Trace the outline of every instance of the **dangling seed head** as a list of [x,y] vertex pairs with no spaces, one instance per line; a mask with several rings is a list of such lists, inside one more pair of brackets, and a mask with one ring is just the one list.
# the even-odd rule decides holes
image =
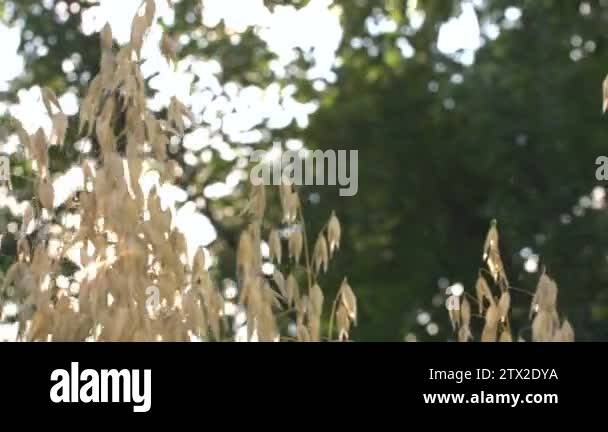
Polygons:
[[299,263],[303,247],[303,235],[301,229],[298,227],[292,231],[289,237],[288,244],[290,258],[294,259],[296,263]]
[[336,216],[333,210],[327,226],[327,236],[329,244],[330,253],[333,255],[334,251],[340,247],[341,228],[339,220]]
[[318,237],[313,253],[312,259],[314,268],[316,273],[319,273],[322,268],[324,272],[327,272],[329,257],[327,242],[325,237],[321,231]]
[[281,264],[282,248],[280,236],[278,230],[274,229],[270,233],[268,242],[269,246],[269,251],[271,260],[275,260],[279,264]]
[[352,289],[348,283],[346,276],[342,282],[339,292],[341,302],[345,308],[349,318],[356,324],[357,318],[357,299]]

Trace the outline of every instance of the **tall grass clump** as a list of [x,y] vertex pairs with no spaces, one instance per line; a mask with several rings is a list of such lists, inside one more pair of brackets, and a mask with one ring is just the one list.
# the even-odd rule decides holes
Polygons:
[[[170,209],[163,206],[156,187],[145,193],[140,183],[141,175],[153,166],[160,174],[161,183],[171,183],[179,176],[179,165],[167,157],[167,146],[172,137],[181,137],[186,129],[196,121],[189,109],[174,96],[171,100],[165,118],[158,118],[146,107],[145,84],[140,68],[143,41],[155,18],[155,0],[145,0],[133,20],[130,42],[121,47],[115,46],[110,28],[107,24],[100,33],[101,52],[100,71],[91,82],[80,108],[79,136],[90,138],[99,147],[99,155],[80,162],[85,184],[73,199],[71,210],[80,221],[73,230],[61,225],[57,213],[48,151],[50,145],[64,145],[69,122],[53,92],[46,88],[42,90],[42,99],[53,125],[51,138],[40,129],[30,136],[16,120],[17,133],[36,173],[34,198],[25,210],[18,239],[16,260],[4,276],[2,294],[18,304],[19,341],[214,341],[233,340],[235,329],[225,314],[224,297],[210,276],[204,250],[200,248],[189,258],[186,237],[176,227]],[[325,301],[320,279],[340,244],[341,232],[340,222],[333,211],[310,251],[301,202],[296,189],[285,182],[278,189],[283,219],[273,221],[266,214],[266,186],[252,186],[247,209],[247,225],[240,237],[237,254],[237,284],[240,304],[245,312],[248,340],[272,341],[285,340],[307,341],[346,340],[357,317],[357,299],[345,278],[331,307],[326,333],[322,323]],[[61,263],[74,254],[78,256],[78,268],[68,289],[57,284]],[[159,48],[168,61],[176,60],[175,45],[168,36],[163,36]],[[274,265],[270,275],[262,271],[261,244],[267,242]],[[46,235],[27,236],[34,225]],[[286,335],[289,322],[295,322],[295,335]]]
[[[480,269],[475,286],[475,297],[465,292],[462,296],[451,296],[448,302],[450,320],[460,342],[476,340],[472,330],[472,317],[479,321],[481,330],[478,340],[482,342],[513,342],[511,314],[511,293],[517,289],[510,284],[506,274],[499,248],[499,235],[496,221],[493,220],[484,242],[482,258],[484,266]],[[531,339],[535,342],[574,342],[574,330],[567,319],[561,320],[557,308],[558,287],[556,283],[543,271],[537,284],[535,293],[531,295],[532,299],[529,314],[531,322]],[[518,338],[519,342],[524,338]]]

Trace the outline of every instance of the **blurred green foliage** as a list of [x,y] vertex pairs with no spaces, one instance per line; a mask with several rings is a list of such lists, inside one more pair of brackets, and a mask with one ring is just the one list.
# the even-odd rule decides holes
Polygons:
[[[607,289],[608,214],[579,205],[597,184],[594,165],[598,156],[608,154],[608,126],[600,114],[601,83],[608,69],[607,55],[608,2],[601,0],[586,1],[534,0],[485,0],[476,10],[482,28],[490,23],[501,29],[496,39],[485,38],[472,66],[465,66],[436,49],[441,24],[462,11],[457,0],[338,0],[344,34],[338,53],[337,80],[320,93],[299,72],[312,66],[304,52],[286,77],[276,78],[268,64],[275,57],[252,28],[234,42],[222,24],[212,29],[202,28],[200,1],[184,0],[176,4],[176,21],[169,31],[178,35],[202,30],[204,45],[191,40],[178,55],[217,60],[222,66],[221,81],[264,87],[274,82],[297,85],[299,100],[320,100],[320,108],[304,131],[295,125],[268,133],[264,141],[301,136],[309,147],[359,150],[359,192],[354,198],[339,197],[335,188],[308,189],[322,197],[307,216],[312,236],[323,225],[331,209],[336,209],[344,229],[342,248],[331,272],[327,298],[335,291],[344,272],[360,298],[360,324],[353,334],[355,340],[401,340],[410,332],[422,339],[446,340],[450,332],[437,281],[462,282],[470,292],[481,263],[481,247],[490,219],[498,218],[504,259],[511,282],[522,290],[533,291],[538,275],[526,272],[520,250],[529,247],[560,285],[559,308],[573,322],[579,340],[608,338]],[[12,21],[23,20],[23,29],[51,41],[47,56],[25,53],[26,39],[22,43],[27,73],[16,79],[6,97],[14,102],[17,90],[35,84],[49,86],[59,93],[70,87],[81,97],[86,84],[83,73],[96,74],[99,56],[98,39],[79,32],[79,14],[60,25],[46,8],[33,13],[37,0],[18,0]],[[204,211],[219,228],[220,277],[231,277],[232,248],[240,228],[240,219],[225,212],[227,207],[241,208],[245,190],[229,198],[208,203]],[[186,185],[223,178],[232,167],[217,157],[207,166],[186,169],[182,182]],[[75,53],[82,55],[77,81],[67,82],[60,62]],[[430,337],[416,321],[419,311],[428,311],[441,328],[438,336]],[[370,35],[368,23],[383,17],[395,21],[394,31]],[[407,12],[414,4],[425,16],[421,27],[413,30]],[[52,156],[61,167],[76,156],[69,148]],[[518,7],[523,14],[517,23],[506,22],[505,9]],[[523,293],[514,299],[523,318],[530,299]],[[405,58],[398,46],[405,38],[414,51]],[[267,1],[303,7],[305,1]],[[172,156],[180,162],[181,152]]]

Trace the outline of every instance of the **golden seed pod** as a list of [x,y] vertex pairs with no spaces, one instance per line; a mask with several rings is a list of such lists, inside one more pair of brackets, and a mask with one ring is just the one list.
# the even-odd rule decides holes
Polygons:
[[146,0],[145,9],[145,14],[144,16],[146,20],[146,24],[149,28],[153,23],[154,17],[155,17],[156,7],[155,0]]
[[485,317],[486,323],[487,324],[491,324],[489,325],[495,326],[498,324],[499,320],[499,311],[497,306],[496,305],[492,305],[487,309]]
[[283,221],[287,222],[291,222],[289,215],[289,202],[291,198],[292,190],[292,185],[288,185],[286,182],[282,182],[279,186],[280,199],[283,215]]
[[285,287],[286,293],[286,297],[288,305],[292,305],[299,300],[299,287],[298,282],[294,275],[290,274],[287,279]]
[[251,272],[255,266],[254,260],[255,256],[253,248],[253,243],[250,232],[246,230],[241,233],[239,241],[237,252],[237,270],[241,273],[241,277],[246,279],[251,273]]
[[509,292],[510,291],[504,291],[501,295],[498,305],[498,311],[500,319],[504,321],[506,318],[510,309],[511,299]]
[[549,342],[553,339],[554,329],[554,323],[550,313],[542,309],[537,313],[532,323],[532,338],[534,342]]
[[340,304],[337,309],[336,314],[336,322],[338,330],[338,337],[340,341],[348,340],[349,337],[350,325],[349,313],[344,304]]
[[184,117],[188,119],[192,124],[195,121],[194,116],[190,110],[181,102],[174,96],[172,96],[170,102],[168,113],[168,120],[169,124],[175,127],[178,134],[183,135],[185,128]]
[[297,220],[300,203],[298,193],[292,192],[289,196],[288,200],[287,209],[287,221],[291,223]]
[[[184,235],[180,230],[174,229],[170,235],[170,241],[175,253],[179,256],[187,254],[187,243],[186,239]],[[204,252],[203,255],[203,264],[202,268],[204,268]],[[197,249],[197,256],[199,252]],[[196,259],[196,254],[195,257]]]
[[27,230],[34,217],[34,211],[32,207],[29,203],[26,203],[24,211],[23,222],[22,220],[21,231],[22,235],[25,235],[27,232]]
[[346,276],[342,282],[339,292],[340,293],[341,303],[344,307],[350,320],[352,320],[356,325],[357,317],[357,299],[352,289],[348,283]]
[[32,144],[30,136],[25,130],[21,122],[17,119],[11,117],[10,120],[12,124],[13,124],[17,131],[17,135],[23,147],[31,154],[33,153],[32,148]]
[[290,234],[288,242],[289,256],[294,259],[296,264],[299,263],[303,247],[303,235],[301,230],[299,227],[294,230]]
[[[53,90],[48,87],[42,87],[41,92],[42,100],[45,107],[49,116],[53,115],[55,110],[62,111],[58,100]],[[52,105],[56,106],[54,111]]]
[[178,45],[177,41],[167,34],[163,33],[160,44],[161,55],[165,58],[168,63],[177,63],[177,53]]
[[274,229],[270,233],[268,242],[269,244],[269,248],[270,258],[275,261],[279,264],[281,264],[282,248],[280,236],[278,230]]
[[309,302],[309,308],[308,313],[311,315],[321,315],[323,308],[323,298],[324,300],[323,292],[318,284],[314,284],[310,291]]
[[55,140],[55,144],[59,145],[60,147],[64,145],[66,135],[68,126],[68,118],[63,112],[59,112],[51,116],[53,128],[53,135]]
[[31,142],[34,157],[39,166],[40,174],[42,177],[46,176],[48,168],[48,146],[46,136],[42,128],[39,128],[34,135]]
[[575,340],[575,333],[573,328],[569,321],[565,319],[560,330],[561,337],[561,341],[566,342],[574,342]]
[[498,325],[499,317],[498,308],[494,305],[490,305],[486,312],[485,319],[486,320],[484,328],[482,332],[481,339],[482,342],[496,342],[497,336]]
[[53,188],[51,183],[47,177],[44,177],[38,184],[38,197],[41,203],[44,208],[50,211],[53,209],[54,197],[54,193]]
[[141,58],[141,49],[143,45],[143,39],[148,27],[146,17],[144,16],[140,16],[136,14],[132,22],[130,44],[138,58]]
[[31,253],[29,241],[28,241],[27,237],[22,237],[18,240],[17,245],[17,252],[18,260],[21,262],[29,262]]
[[499,240],[499,236],[497,228],[497,224],[496,220],[492,220],[490,228],[488,231],[484,244],[483,253],[482,257],[484,262],[488,259],[490,251],[499,249],[498,244]]
[[537,288],[535,295],[533,299],[533,308],[537,305],[540,310],[550,311],[556,308],[558,289],[556,283],[549,277],[543,273],[540,278],[538,283]]
[[494,299],[492,295],[491,291],[484,277],[480,273],[477,280],[475,286],[477,299],[479,310],[479,314],[483,314],[484,303],[484,299],[487,300],[490,305],[494,305]]
[[334,251],[340,247],[341,229],[340,222],[336,216],[334,211],[332,211],[327,227],[327,236],[329,244],[330,253],[333,255]]
[[251,190],[249,197],[249,201],[246,208],[249,214],[250,214],[256,219],[260,220],[264,217],[266,202],[266,194],[265,187],[262,183],[261,185],[254,185]]
[[106,23],[103,28],[101,32],[101,46],[102,50],[111,50],[113,42],[112,41],[112,32],[109,23]]
[[285,279],[283,275],[279,270],[275,268],[273,274],[273,280],[278,288],[281,295],[285,300],[286,301],[288,300],[288,296],[286,288],[286,283]]
[[324,272],[327,272],[329,257],[327,242],[325,237],[322,231],[318,237],[314,248],[312,260],[313,260],[313,266],[317,275],[322,268]]
[[206,271],[205,266],[205,257],[204,250],[201,246],[197,250],[193,259],[192,271],[193,275],[198,275],[202,274]]

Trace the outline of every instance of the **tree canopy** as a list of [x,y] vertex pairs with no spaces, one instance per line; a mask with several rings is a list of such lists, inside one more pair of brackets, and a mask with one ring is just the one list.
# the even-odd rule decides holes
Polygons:
[[[357,150],[359,154],[359,192],[353,197],[340,197],[337,188],[310,185],[303,190],[312,207],[307,217],[310,232],[318,232],[334,209],[343,227],[341,250],[326,289],[335,293],[345,272],[359,299],[359,321],[351,336],[356,340],[445,340],[453,337],[445,307],[446,288],[459,283],[472,292],[482,264],[482,246],[491,220],[497,219],[503,259],[512,285],[519,291],[513,300],[515,316],[527,316],[530,296],[544,270],[558,283],[560,308],[574,325],[578,340],[595,340],[607,337],[608,229],[604,184],[596,178],[597,158],[607,154],[608,127],[601,112],[601,84],[608,70],[605,62],[608,9],[607,1],[509,0],[462,1],[404,0],[263,1],[270,13],[314,7],[330,10],[339,20],[341,33],[329,73],[314,75],[320,58],[311,47],[295,47],[285,63],[255,24],[236,29],[221,21],[205,26],[206,1],[176,0],[173,19],[159,21],[178,45],[175,69],[191,74],[192,108],[200,134],[192,139],[206,142],[193,147],[183,141],[170,146],[170,156],[184,169],[179,181],[191,200],[216,229],[217,239],[209,246],[218,258],[214,276],[217,280],[235,277],[234,258],[247,192],[246,182],[237,181],[229,194],[210,194],[206,186],[226,182],[247,156],[247,149],[298,140],[311,149]],[[25,71],[2,89],[2,103],[10,108],[30,86],[49,87],[59,95],[71,92],[81,101],[90,79],[99,71],[100,50],[97,32],[83,33],[83,14],[97,4],[86,1],[2,0],[0,6],[6,25],[18,27]],[[478,24],[478,47],[448,50],[439,43],[454,20],[467,14]],[[237,102],[247,92],[274,92],[278,106],[294,108],[298,113],[278,125],[267,112]],[[26,160],[17,152],[13,154],[13,194],[22,200],[32,196]],[[64,171],[83,154],[73,145],[51,149],[51,171]],[[8,233],[2,240],[2,266],[4,270],[15,260],[16,243]],[[8,146],[12,129],[8,107],[0,119],[2,141]],[[4,232],[15,217],[7,207],[0,209],[0,225]],[[146,77],[150,99],[163,88],[153,75]],[[78,143],[77,126],[67,138],[67,143]],[[168,109],[162,98],[158,102],[159,112]],[[78,114],[70,116],[70,124],[78,124]]]

